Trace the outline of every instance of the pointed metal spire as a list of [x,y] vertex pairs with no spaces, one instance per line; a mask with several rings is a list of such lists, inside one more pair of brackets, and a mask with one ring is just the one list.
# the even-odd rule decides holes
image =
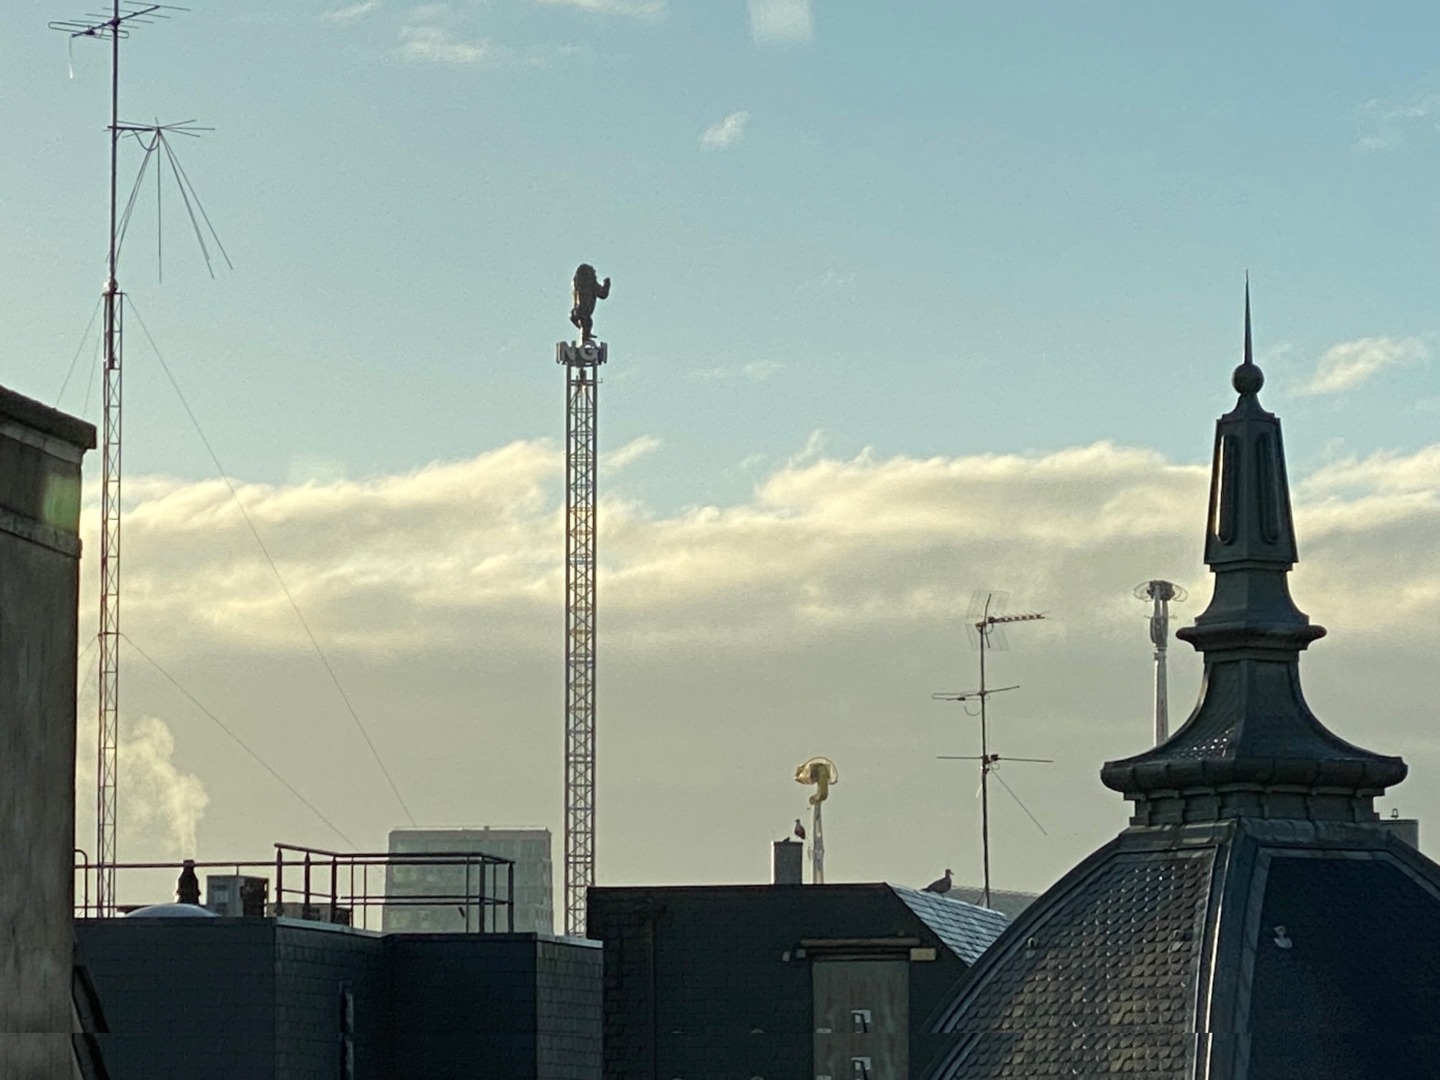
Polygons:
[[1243,364],[1253,364],[1253,350],[1252,341],[1250,288],[1247,270],[1245,277],[1244,339],[1244,347]]
[[1205,676],[1201,699],[1185,725],[1167,742],[1146,753],[1104,765],[1101,781],[1137,804],[1133,824],[1167,824],[1247,816],[1365,821],[1374,819],[1373,798],[1406,776],[1405,762],[1350,745],[1327,730],[1305,704],[1298,672],[1298,654],[1326,632],[1295,607],[1288,588],[1288,572],[1298,558],[1279,419],[1261,408],[1257,396],[1265,379],[1253,359],[1249,290],[1247,274],[1244,358],[1231,377],[1239,398],[1234,408],[1217,421],[1204,557],[1216,577],[1212,601],[1194,625],[1176,633],[1205,655]]
[[1264,383],[1263,371],[1254,363],[1251,326],[1251,310],[1249,280],[1247,271],[1245,281],[1244,345],[1242,362],[1235,370],[1232,376],[1232,385],[1239,394],[1252,396],[1258,394]]

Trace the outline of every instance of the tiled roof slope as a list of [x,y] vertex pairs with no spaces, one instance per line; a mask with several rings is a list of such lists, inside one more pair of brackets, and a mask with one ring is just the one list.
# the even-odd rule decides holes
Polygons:
[[1433,880],[1389,851],[1322,853],[1284,850],[1262,860],[1264,899],[1254,936],[1254,973],[1249,998],[1248,1030],[1258,1033],[1249,1046],[1246,1080],[1312,1080],[1317,1077],[1388,1078],[1434,1076],[1440,1073],[1440,1036],[1435,1027],[1440,998],[1440,897]]
[[1214,848],[1193,851],[1129,853],[1087,862],[1020,918],[973,974],[965,990],[942,1018],[939,1028],[958,1037],[934,1076],[967,1080],[1122,1075],[1168,1080],[1186,1076],[1195,1041],[1189,1034]]
[[969,966],[1002,934],[1009,921],[1003,913],[981,907],[957,898],[891,883],[890,888],[941,940],[953,952]]

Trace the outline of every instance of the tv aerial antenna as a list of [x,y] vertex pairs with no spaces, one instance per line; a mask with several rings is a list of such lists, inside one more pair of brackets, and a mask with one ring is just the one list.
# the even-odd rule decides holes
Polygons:
[[1154,579],[1135,586],[1133,593],[1136,598],[1152,602],[1152,613],[1149,620],[1150,638],[1155,651],[1154,704],[1155,742],[1158,746],[1169,738],[1168,711],[1167,652],[1169,633],[1169,604],[1183,602],[1188,598],[1188,593],[1183,587],[1162,579]]
[[979,653],[979,690],[957,693],[949,692],[932,694],[932,700],[956,702],[979,702],[975,714],[980,720],[981,750],[980,756],[938,755],[937,759],[978,761],[980,766],[980,784],[983,882],[981,904],[988,909],[991,905],[989,782],[992,775],[1011,796],[1041,832],[1045,829],[998,773],[1000,762],[1053,763],[1053,759],[1016,758],[989,752],[987,699],[996,694],[1018,689],[1018,685],[990,687],[987,681],[986,655],[991,649],[1006,649],[1005,627],[1013,623],[1043,620],[1047,615],[1036,612],[1002,613],[1008,598],[1007,594],[979,589],[973,596],[967,616],[967,634]]
[[[98,683],[96,913],[102,917],[114,914],[117,816],[120,612],[122,446],[123,421],[124,294],[118,280],[118,263],[123,240],[150,158],[161,150],[175,177],[209,267],[211,260],[198,223],[202,218],[222,256],[224,252],[170,144],[171,135],[197,136],[203,130],[190,121],[170,125],[122,123],[119,118],[121,42],[134,30],[188,10],[176,5],[111,1],[108,12],[49,22],[49,27],[68,36],[72,49],[75,40],[86,38],[110,43],[109,204],[107,271],[103,289],[102,367],[103,373],[102,464]],[[138,179],[123,212],[118,201],[119,149],[126,136],[138,139],[147,153]]]

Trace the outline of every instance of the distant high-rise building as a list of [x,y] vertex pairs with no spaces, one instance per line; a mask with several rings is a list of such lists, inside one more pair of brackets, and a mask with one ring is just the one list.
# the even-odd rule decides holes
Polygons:
[[[390,855],[419,855],[439,853],[477,853],[507,859],[514,862],[514,932],[553,933],[551,832],[543,828],[395,829],[389,835]],[[386,900],[410,897],[476,895],[478,868],[467,870],[464,865],[398,865],[386,869]],[[441,904],[386,904],[382,923],[384,932],[470,932],[507,927],[492,927],[469,905],[448,902]],[[501,875],[491,898],[506,899],[507,878]]]

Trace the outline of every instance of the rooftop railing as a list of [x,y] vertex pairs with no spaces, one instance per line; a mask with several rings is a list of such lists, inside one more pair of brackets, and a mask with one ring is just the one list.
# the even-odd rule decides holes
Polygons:
[[[263,914],[350,926],[368,930],[383,929],[384,909],[427,909],[460,915],[464,932],[514,932],[514,861],[471,851],[446,851],[415,853],[373,852],[339,852],[276,842],[273,860],[193,860],[187,864],[199,874],[266,878],[267,886]],[[86,851],[76,848],[75,917],[101,918],[127,914],[151,904],[173,902],[185,861],[114,863],[117,896],[142,896],[147,892],[157,893],[145,903],[117,904],[114,910],[102,911],[92,899],[101,867],[91,862]]]

